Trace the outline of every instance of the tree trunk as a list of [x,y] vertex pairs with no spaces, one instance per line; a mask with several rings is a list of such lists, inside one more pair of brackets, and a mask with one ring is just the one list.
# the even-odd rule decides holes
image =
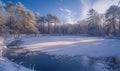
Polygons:
[[115,15],[113,13],[113,33],[115,37],[116,35],[116,30],[115,19]]

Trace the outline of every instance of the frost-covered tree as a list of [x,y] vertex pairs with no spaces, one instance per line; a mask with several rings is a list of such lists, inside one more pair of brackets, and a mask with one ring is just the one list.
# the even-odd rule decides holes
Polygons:
[[40,20],[41,16],[39,12],[37,12],[35,13],[36,23],[40,23]]
[[[52,30],[55,30],[51,28],[52,27],[54,28],[53,25],[56,25],[56,23],[58,23],[59,21],[58,17],[51,14],[49,14],[46,16],[46,20],[48,24],[48,34],[51,33]],[[52,30],[51,29],[52,29]]]
[[29,10],[28,10],[24,12],[23,23],[25,31],[25,33],[39,33],[37,28],[36,27],[36,23],[35,19],[36,21],[34,14]]
[[23,4],[19,2],[17,3],[13,3],[9,1],[10,2],[6,2],[3,7],[4,10],[7,11],[8,14],[3,14],[8,16],[8,20],[5,22],[7,22],[6,25],[8,28],[10,33],[13,34],[17,34],[20,33],[18,34],[22,33],[26,34],[27,33],[38,33],[38,31],[36,27],[36,23],[35,19],[36,21],[34,14],[33,15],[32,11],[28,10]]
[[18,34],[23,33],[21,34],[25,33],[23,34],[30,33],[39,33],[36,26],[36,19],[33,12],[26,8],[23,4],[19,2],[17,3],[13,3],[10,1],[4,3],[0,2],[0,30],[2,31],[4,27],[6,29],[7,27],[8,32],[11,34]]
[[10,1],[9,1],[5,3],[4,4],[4,8],[8,13],[8,20],[6,24],[6,26],[7,26],[9,30],[8,30],[10,34],[15,34],[16,32],[16,28],[15,30],[16,25],[16,21],[15,14],[16,8],[15,4]]
[[88,15],[87,22],[88,20],[88,34],[93,35],[99,35],[99,29],[100,31],[99,26],[99,19],[100,21],[99,15],[94,9],[90,9]]
[[107,25],[106,26],[108,35],[112,35],[116,36],[117,34],[117,30],[119,29],[118,25],[120,24],[120,7],[114,5],[112,6],[107,10],[106,15],[105,13]]
[[16,4],[16,10],[14,12],[17,14],[15,15],[16,21],[16,29],[17,27],[16,31],[19,33],[17,34],[21,33],[24,33],[24,29],[25,31],[23,22],[24,16],[24,11],[26,11],[26,9],[23,5],[23,4],[19,2],[17,3]]
[[87,27],[88,29],[88,24],[86,20],[79,20],[75,26],[74,29],[76,29],[76,33],[79,34],[88,34],[88,30]]
[[8,14],[9,16],[8,12],[4,9],[4,3],[3,5],[2,1],[0,1],[0,33],[7,33],[8,29],[7,30],[6,24],[8,20]]

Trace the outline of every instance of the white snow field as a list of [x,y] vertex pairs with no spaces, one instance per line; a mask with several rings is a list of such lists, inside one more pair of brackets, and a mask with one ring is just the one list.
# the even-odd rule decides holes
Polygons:
[[72,56],[77,55],[83,55],[96,57],[109,56],[119,55],[120,53],[120,40],[114,39],[108,39],[95,37],[91,37],[75,36],[41,36],[37,37],[26,37],[22,38],[22,42],[23,41],[25,42],[21,45],[20,46],[25,48],[23,49],[27,49],[31,51],[39,51],[47,53],[53,55],[68,55]]
[[3,57],[0,57],[0,71],[33,71],[31,70],[26,68],[22,66],[16,64]]
[[22,66],[16,64],[3,57],[2,56],[2,51],[5,47],[6,49],[6,47],[3,42],[4,41],[3,38],[0,38],[0,71],[33,71]]

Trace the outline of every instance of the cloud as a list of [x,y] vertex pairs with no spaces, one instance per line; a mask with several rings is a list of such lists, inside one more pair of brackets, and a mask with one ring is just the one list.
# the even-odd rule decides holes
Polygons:
[[106,10],[112,5],[117,5],[119,1],[120,0],[94,0],[93,2],[90,0],[80,0],[80,1],[82,5],[82,19],[87,18],[87,16],[89,9],[93,8],[94,9],[98,12],[101,13],[105,13]]
[[69,10],[70,9],[59,8],[59,9],[61,12],[63,16],[63,20],[64,19],[66,23],[74,23],[75,20],[74,17],[73,11]]
[[59,10],[64,12],[71,13],[72,13],[72,11],[68,9],[66,9],[60,8]]

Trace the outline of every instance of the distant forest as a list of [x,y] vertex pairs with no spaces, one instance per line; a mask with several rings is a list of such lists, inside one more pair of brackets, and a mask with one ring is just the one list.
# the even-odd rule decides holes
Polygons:
[[3,34],[17,35],[24,34],[49,34],[66,35],[81,35],[85,34],[85,35],[102,36],[120,36],[120,6],[118,5],[113,5],[109,7],[104,14],[99,14],[96,10],[92,9],[89,10],[87,16],[88,14],[88,17],[84,19],[77,21],[74,24],[68,23],[65,22],[60,20],[59,17],[56,16],[52,14],[47,14],[46,16],[42,16],[42,15],[38,13],[34,13],[30,10],[26,8],[23,4],[19,2],[17,3],[13,3],[9,1],[9,2],[2,3],[2,0],[0,3],[0,33]]

